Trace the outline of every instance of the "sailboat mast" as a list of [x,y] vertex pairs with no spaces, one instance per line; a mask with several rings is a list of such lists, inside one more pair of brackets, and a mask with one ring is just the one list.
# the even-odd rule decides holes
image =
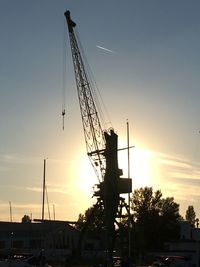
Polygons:
[[46,181],[46,159],[44,159],[44,164],[43,179],[43,194],[42,209],[42,221],[44,221],[44,213],[45,199],[45,195]]

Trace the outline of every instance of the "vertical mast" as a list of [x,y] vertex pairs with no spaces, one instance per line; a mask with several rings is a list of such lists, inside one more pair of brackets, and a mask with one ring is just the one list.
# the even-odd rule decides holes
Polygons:
[[12,208],[11,201],[9,202],[10,212],[10,222],[12,222]]
[[46,159],[44,159],[44,163],[43,178],[43,194],[42,209],[42,221],[44,221],[44,213],[45,199],[45,195],[46,181]]
[[[131,253],[131,223],[130,219],[131,221],[130,214],[130,191],[128,194],[128,255],[130,259]],[[128,167],[128,179],[130,179],[130,150],[129,133],[129,123],[127,120],[127,152],[128,164],[127,169]]]

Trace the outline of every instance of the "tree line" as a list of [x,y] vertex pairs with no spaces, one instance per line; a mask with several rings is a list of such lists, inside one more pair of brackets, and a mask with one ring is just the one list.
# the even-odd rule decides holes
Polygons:
[[[131,252],[132,256],[139,255],[143,257],[147,251],[164,250],[166,242],[171,242],[179,240],[180,234],[180,222],[184,219],[179,212],[179,204],[175,202],[174,197],[163,197],[161,190],[157,190],[154,192],[152,187],[146,187],[134,190],[130,197],[130,217],[126,214],[118,221],[115,235],[116,247],[120,249],[125,254],[127,254],[128,246],[131,246]],[[87,225],[87,236],[101,239],[102,249],[104,245],[102,238],[104,229],[103,228],[103,217],[100,211],[94,211],[94,207],[91,207],[86,210],[84,214],[80,214],[78,220],[76,228],[79,230],[85,230],[85,226]],[[198,227],[199,221],[194,210],[194,208],[191,204],[186,211],[185,218],[193,227],[196,226]],[[91,220],[92,213],[94,218]],[[130,239],[132,243],[128,243]]]
[[[134,190],[130,197],[130,214],[124,213],[122,217],[118,219],[115,234],[115,246],[116,250],[120,250],[122,256],[126,256],[131,249],[131,255],[135,260],[139,257],[143,258],[146,252],[164,250],[167,243],[168,242],[178,241],[180,237],[180,222],[184,219],[190,223],[191,227],[199,227],[199,220],[196,216],[193,205],[189,205],[186,211],[184,218],[180,215],[179,208],[179,204],[175,202],[174,197],[163,197],[161,190],[153,191],[153,187],[146,187]],[[105,230],[103,216],[103,209],[97,209],[94,205],[85,211],[84,214],[79,214],[76,226],[76,229],[80,231],[80,235],[82,239],[87,238],[93,238],[98,239],[102,250],[105,250]],[[22,223],[31,223],[31,217],[25,214],[22,219]]]

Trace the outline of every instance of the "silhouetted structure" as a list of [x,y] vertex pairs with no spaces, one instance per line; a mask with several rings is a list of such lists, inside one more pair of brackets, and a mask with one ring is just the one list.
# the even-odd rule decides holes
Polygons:
[[124,200],[120,198],[120,193],[130,193],[132,188],[131,183],[131,179],[126,179],[120,178],[122,172],[118,167],[118,135],[112,130],[103,132],[97,110],[94,100],[91,86],[79,47],[81,47],[75,35],[74,29],[77,24],[71,20],[70,11],[66,11],[65,15],[67,22],[73,62],[78,95],[84,133],[87,151],[87,153],[96,172],[99,180],[98,191],[94,193],[97,198],[96,208],[102,209],[103,204],[103,210],[104,226],[106,233],[106,240],[108,255],[107,254],[108,263],[112,263],[112,257],[114,245],[115,223],[118,211],[119,203],[121,206]]

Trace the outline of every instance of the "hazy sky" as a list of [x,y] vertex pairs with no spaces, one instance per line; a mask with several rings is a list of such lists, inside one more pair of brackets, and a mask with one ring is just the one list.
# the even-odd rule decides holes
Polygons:
[[[0,220],[10,220],[9,203],[12,202],[13,220],[20,220],[25,213],[37,219],[41,217],[43,161],[47,157],[47,186],[50,211],[55,207],[56,219],[76,220],[79,213],[83,213],[95,200],[91,200],[92,185],[97,182],[87,159],[78,103],[67,30],[64,14],[66,9],[70,9],[72,18],[77,24],[77,30],[90,66],[113,125],[119,136],[119,146],[126,145],[126,120],[129,120],[131,134],[130,143],[135,146],[131,153],[131,175],[133,179],[133,188],[147,185],[161,190],[165,196],[173,196],[180,205],[181,212],[183,216],[188,205],[193,205],[198,216],[200,215],[200,197],[199,193],[200,179],[200,104],[200,92],[199,88],[200,80],[199,64],[200,60],[200,16],[200,0],[169,0],[165,1],[155,0],[103,0],[99,1],[89,0],[0,0],[0,123],[1,127],[0,136]],[[66,53],[66,84],[65,99],[63,99],[63,62]],[[66,107],[65,131],[62,130],[62,119],[61,114],[63,101]],[[126,153],[118,155],[120,168],[126,166]]]

